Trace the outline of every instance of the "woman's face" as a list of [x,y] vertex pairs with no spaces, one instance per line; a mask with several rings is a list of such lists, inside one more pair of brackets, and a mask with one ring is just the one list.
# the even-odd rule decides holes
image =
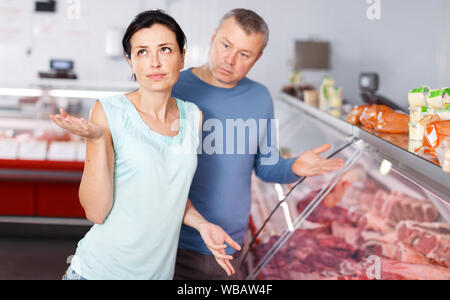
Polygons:
[[180,72],[184,67],[185,50],[181,55],[175,33],[162,24],[156,24],[149,28],[144,28],[136,32],[132,37],[130,41],[131,45],[131,57],[127,56],[127,60],[141,87],[154,91],[170,91],[179,78]]

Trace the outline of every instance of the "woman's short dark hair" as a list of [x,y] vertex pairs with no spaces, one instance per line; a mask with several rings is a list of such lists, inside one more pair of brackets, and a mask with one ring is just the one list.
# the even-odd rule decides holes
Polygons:
[[144,28],[149,28],[156,24],[160,24],[165,26],[169,29],[174,32],[181,53],[182,55],[186,42],[186,37],[183,31],[179,25],[171,16],[167,14],[162,10],[150,10],[141,13],[135,17],[128,27],[126,31],[122,40],[123,50],[124,48],[124,54],[131,58],[131,39],[134,34],[138,31]]

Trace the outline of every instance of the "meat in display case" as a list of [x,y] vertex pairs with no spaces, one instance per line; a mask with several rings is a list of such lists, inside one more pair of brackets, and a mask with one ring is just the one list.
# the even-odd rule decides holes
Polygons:
[[[380,154],[376,146],[336,128],[299,109],[280,119],[280,145],[296,154],[320,145],[324,142],[332,143],[332,150],[324,156],[345,158],[346,164],[340,171],[322,176],[304,178],[292,185],[282,185],[265,183],[254,177],[252,183],[252,207],[248,244],[241,267],[248,279],[265,279],[269,280],[288,279],[422,279],[426,280],[433,279],[443,280],[450,279],[450,217],[449,196],[441,197],[446,191],[439,193],[425,185]],[[291,135],[282,141],[284,133]],[[316,135],[317,139],[309,139],[309,135]],[[291,106],[287,111],[293,111]]]

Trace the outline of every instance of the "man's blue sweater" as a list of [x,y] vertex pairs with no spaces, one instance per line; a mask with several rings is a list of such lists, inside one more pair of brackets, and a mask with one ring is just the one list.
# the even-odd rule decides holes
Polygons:
[[[228,89],[220,88],[207,84],[194,75],[191,69],[181,72],[179,80],[173,89],[173,96],[180,99],[193,102],[202,110],[204,118],[202,134],[203,149],[199,150],[197,170],[190,189],[189,198],[198,212],[208,221],[222,227],[236,242],[242,245],[249,220],[251,199],[250,188],[252,171],[255,170],[256,175],[266,182],[291,183],[299,179],[291,170],[294,159],[285,160],[281,157],[278,150],[270,152],[264,145],[277,146],[270,126],[260,126],[262,120],[274,120],[273,102],[269,92],[266,87],[247,78],[242,79],[234,88]],[[191,227],[182,225],[179,244],[180,248],[197,252],[203,254],[211,254],[197,231]],[[245,134],[239,135],[237,127],[232,127],[231,124],[243,124],[248,125]],[[250,132],[253,124],[257,125],[257,138]],[[236,251],[228,246],[226,253],[231,254]],[[245,140],[245,152],[241,142],[243,135]]]

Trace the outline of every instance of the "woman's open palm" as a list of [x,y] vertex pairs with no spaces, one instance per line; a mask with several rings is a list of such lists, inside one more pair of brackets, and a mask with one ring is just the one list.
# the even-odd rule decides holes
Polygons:
[[64,109],[60,109],[60,114],[52,115],[48,117],[60,127],[68,131],[73,134],[90,139],[97,139],[103,136],[103,129],[99,126],[92,123],[82,118],[77,118],[69,115]]

